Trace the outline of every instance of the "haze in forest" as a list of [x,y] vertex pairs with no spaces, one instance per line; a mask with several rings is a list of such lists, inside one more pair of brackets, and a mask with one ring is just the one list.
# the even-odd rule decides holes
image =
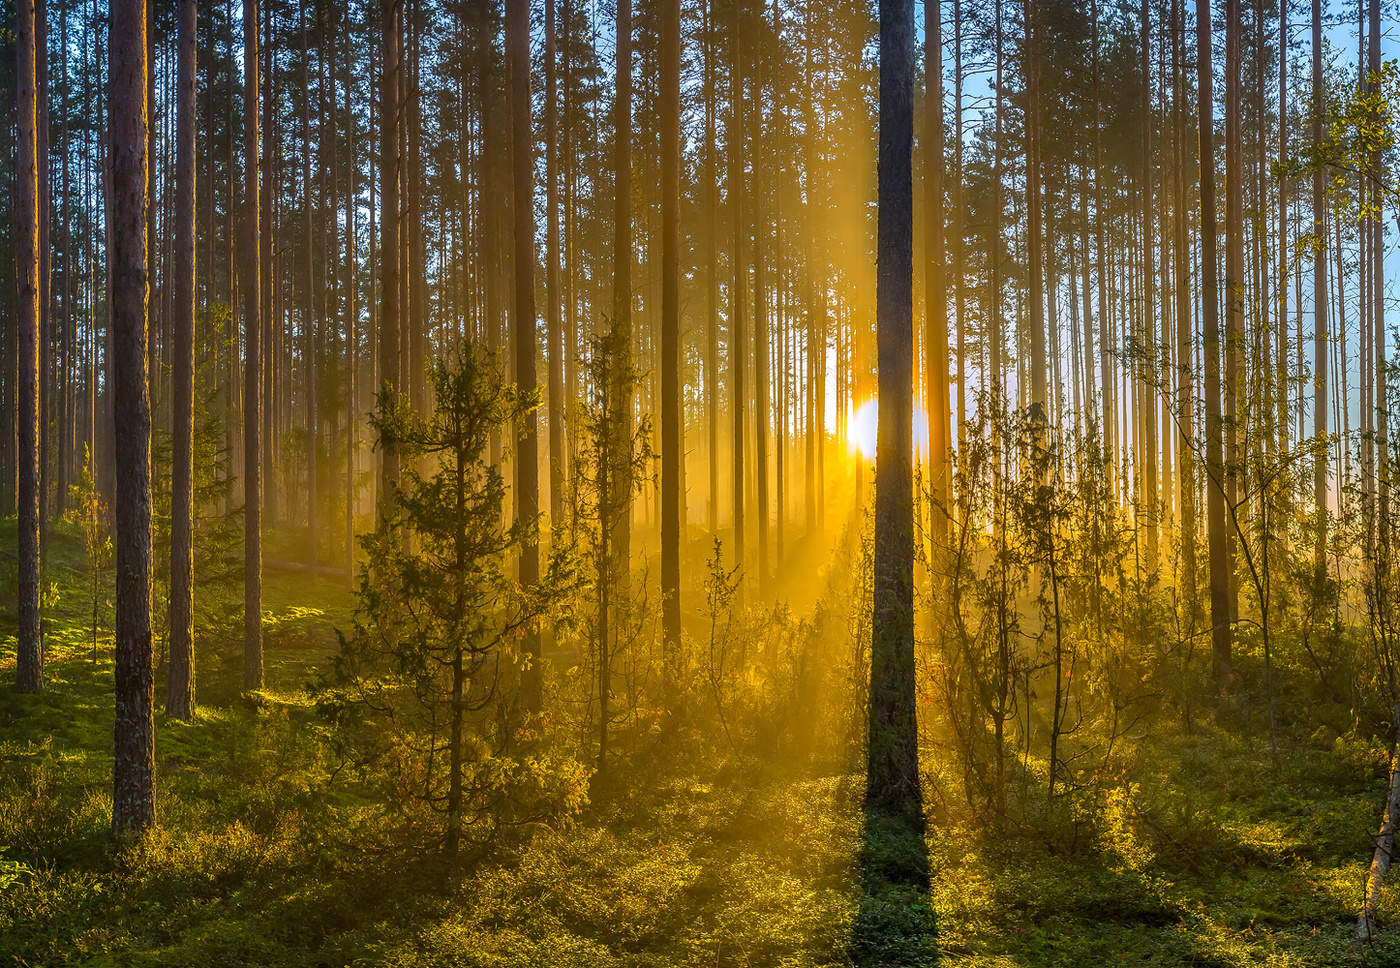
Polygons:
[[435,965],[1374,965],[1400,963],[1391,861],[1400,806],[1396,472],[1397,70],[1381,0],[830,0],[16,0],[0,16],[0,697],[0,952],[18,964]]

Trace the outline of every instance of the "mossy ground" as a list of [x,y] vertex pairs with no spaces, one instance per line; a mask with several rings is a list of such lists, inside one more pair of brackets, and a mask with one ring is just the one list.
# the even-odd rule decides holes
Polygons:
[[[237,636],[200,632],[198,716],[190,725],[157,718],[159,827],[143,842],[118,848],[110,841],[111,636],[104,627],[93,655],[85,560],[78,535],[58,527],[51,536],[48,677],[43,695],[22,696],[0,686],[0,965],[132,965],[809,966],[849,964],[849,939],[859,905],[860,777],[688,743],[683,753],[654,747],[627,760],[575,824],[529,831],[456,880],[447,880],[431,858],[392,850],[358,824],[367,805],[340,782],[306,686],[350,619],[353,599],[342,581],[267,571],[267,690],[251,702],[238,694]],[[1265,738],[1245,728],[1198,727],[1192,735],[1156,731],[1140,742],[1132,777],[1113,790],[1092,836],[1072,849],[1021,831],[992,837],[968,817],[932,817],[929,836],[938,963],[961,966],[1236,965],[1400,965],[1400,896],[1388,888],[1380,909],[1392,925],[1372,949],[1353,947],[1354,918],[1385,787],[1386,751],[1378,740],[1356,736],[1290,736],[1275,767]],[[13,674],[13,595],[7,591],[1,616],[0,679]]]

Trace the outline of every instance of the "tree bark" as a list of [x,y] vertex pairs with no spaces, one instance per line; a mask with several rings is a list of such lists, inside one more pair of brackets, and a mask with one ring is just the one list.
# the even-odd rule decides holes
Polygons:
[[550,504],[552,522],[562,521],[565,513],[566,428],[561,311],[561,290],[558,173],[558,98],[555,67],[556,49],[555,0],[545,0],[545,29],[544,66],[545,86],[547,262],[548,366],[548,414],[550,466]]
[[621,446],[611,480],[623,508],[612,540],[613,572],[619,584],[618,602],[626,599],[625,586],[629,584],[631,516],[633,484],[631,463],[632,413],[631,371],[632,367],[632,249],[633,243],[631,193],[632,189],[632,21],[631,0],[616,0],[616,43],[614,122],[615,139],[614,176],[613,326],[617,335],[618,356],[614,374],[613,419]]
[[683,448],[680,371],[680,276],[679,272],[680,164],[681,158],[680,105],[681,17],[680,0],[661,0],[661,203],[662,213],[661,378],[661,572],[663,633],[668,681],[674,687],[679,677],[678,660],[681,632],[680,591],[680,553],[683,525],[681,518],[681,467]]
[[[514,331],[515,381],[521,393],[528,397],[536,391],[537,328],[534,297],[535,229],[533,197],[533,138],[531,126],[529,0],[508,0],[506,26],[509,61],[513,155],[514,251],[515,294],[513,327]],[[516,521],[528,530],[520,549],[519,580],[526,588],[538,582],[539,573],[537,519],[539,503],[537,413],[532,408],[521,417],[515,457]],[[528,660],[520,684],[525,711],[536,714],[543,708],[539,628],[531,624],[524,633],[523,649]]]
[[[1225,185],[1226,207],[1225,299],[1224,462],[1225,498],[1235,515],[1244,516],[1240,493],[1245,480],[1244,430],[1247,413],[1244,361],[1244,317],[1245,283],[1243,246],[1244,226],[1242,179],[1241,80],[1243,69],[1241,50],[1241,0],[1225,0],[1226,45],[1225,52]],[[1227,531],[1228,598],[1231,621],[1238,617],[1238,597],[1233,565],[1236,556],[1235,537],[1232,528]]]
[[880,7],[880,89],[877,232],[877,350],[879,411],[875,490],[874,574],[866,809],[923,830],[923,815],[918,759],[913,628],[913,579],[912,399],[913,391],[912,244],[913,13],[911,0],[885,0]]
[[40,326],[39,163],[37,138],[36,24],[34,0],[17,0],[17,64],[18,157],[15,168],[15,242],[18,303],[16,341],[18,388],[17,467],[19,581],[16,688],[21,692],[38,692],[42,687],[44,661],[41,620],[41,513]]
[[924,339],[930,497],[930,532],[936,548],[945,547],[950,535],[951,418],[950,413],[944,186],[944,130],[941,2],[925,3],[925,136],[924,169],[926,270]]
[[110,255],[112,318],[112,374],[116,444],[116,583],[114,771],[113,828],[118,835],[140,833],[154,823],[153,652],[151,634],[151,575],[150,411],[147,382],[148,266],[147,257],[147,13],[145,0],[117,0],[111,5],[110,124],[112,143],[112,251]]
[[727,149],[729,154],[727,184],[734,238],[731,259],[732,276],[730,291],[729,375],[731,404],[732,491],[735,565],[742,568],[745,561],[745,422],[747,406],[744,368],[746,342],[744,308],[747,270],[744,261],[745,232],[744,228],[743,187],[744,115],[742,37],[740,27],[741,5],[736,3],[732,11],[731,34],[730,112]]
[[170,649],[166,704],[167,715],[183,721],[192,718],[195,702],[195,674],[193,644],[193,409],[195,288],[195,211],[196,185],[195,158],[196,34],[197,0],[180,0],[177,12],[178,73],[176,99],[175,247],[171,321],[173,333],[171,551],[169,619]]
[[[395,401],[400,392],[399,287],[400,228],[399,181],[399,134],[400,130],[398,0],[381,0],[380,159],[380,209],[382,213],[379,236],[380,290],[380,310],[378,324],[379,352],[379,394],[385,402]],[[381,457],[379,471],[378,518],[381,527],[391,514],[396,498],[395,490],[399,479],[399,458],[397,443],[389,436],[379,442]]]
[[244,56],[244,154],[242,299],[244,318],[244,498],[245,544],[244,684],[246,689],[261,689],[264,675],[261,630],[262,413],[261,402],[263,361],[260,275],[262,268],[260,217],[261,209],[259,166],[259,27],[258,0],[243,0]]
[[[1325,548],[1327,533],[1327,406],[1328,361],[1326,244],[1327,234],[1323,168],[1319,166],[1314,169],[1312,182],[1314,302],[1314,393],[1313,437],[1315,533],[1314,554],[1315,580],[1320,584],[1326,572]],[[1314,153],[1320,151],[1323,124],[1322,113],[1325,102],[1322,73],[1322,17],[1321,0],[1312,0],[1312,142]]]
[[1211,581],[1211,606],[1213,673],[1217,688],[1225,687],[1232,676],[1231,663],[1232,614],[1229,592],[1231,581],[1225,502],[1225,471],[1223,459],[1224,425],[1221,410],[1219,304],[1218,299],[1216,194],[1214,161],[1213,80],[1211,65],[1211,0],[1196,0],[1197,30],[1198,120],[1201,208],[1201,308],[1203,336],[1205,409],[1206,413],[1207,528]]

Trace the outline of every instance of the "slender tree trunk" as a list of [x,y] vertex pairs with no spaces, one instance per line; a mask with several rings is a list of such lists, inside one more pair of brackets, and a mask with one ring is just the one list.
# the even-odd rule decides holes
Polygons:
[[262,460],[261,377],[263,368],[260,272],[262,268],[260,220],[259,145],[259,29],[258,0],[243,0],[244,44],[244,102],[243,283],[244,339],[244,491],[245,547],[244,684],[247,689],[260,689],[264,682],[261,628],[261,560]]
[[566,451],[565,444],[565,405],[563,371],[563,345],[561,327],[561,292],[557,129],[558,101],[555,64],[556,54],[555,0],[545,0],[545,29],[544,66],[545,86],[547,262],[548,364],[548,414],[550,461],[550,503],[552,523],[562,521],[564,516]]
[[1217,268],[1217,234],[1214,154],[1213,81],[1211,66],[1211,19],[1210,0],[1196,0],[1197,26],[1198,114],[1201,208],[1201,306],[1205,364],[1204,382],[1206,419],[1207,525],[1211,580],[1211,612],[1214,679],[1218,687],[1226,686],[1232,676],[1231,649],[1232,627],[1230,559],[1225,507],[1224,422],[1221,410],[1219,304]]
[[1030,350],[1030,405],[1038,433],[1042,433],[1047,419],[1047,364],[1044,295],[1044,265],[1041,188],[1039,112],[1039,52],[1037,42],[1037,8],[1033,0],[1026,0],[1023,6],[1026,36],[1025,41],[1027,89],[1027,110],[1025,140],[1027,172],[1027,262],[1029,298],[1028,319]]
[[[1320,586],[1326,571],[1325,549],[1327,533],[1327,403],[1328,357],[1326,241],[1327,235],[1323,169],[1319,165],[1313,173],[1312,196],[1313,222],[1314,318],[1314,394],[1313,437],[1315,533],[1314,558],[1315,579]],[[1314,152],[1320,151],[1322,136],[1322,114],[1325,96],[1322,74],[1322,0],[1312,0],[1312,142]]]
[[311,157],[311,123],[310,119],[312,92],[310,75],[311,33],[306,22],[306,3],[298,7],[302,48],[301,98],[302,102],[301,136],[302,148],[302,212],[303,234],[300,253],[303,261],[303,300],[301,310],[305,402],[304,429],[307,464],[307,551],[310,564],[316,565],[319,540],[317,485],[317,433],[318,425],[317,400],[317,332],[319,320],[318,303],[323,294],[315,279],[315,234],[313,226],[313,179]]
[[153,656],[151,632],[151,530],[150,413],[147,384],[147,325],[148,321],[146,105],[147,101],[146,0],[116,0],[111,7],[110,121],[113,148],[112,185],[113,250],[110,255],[113,317],[112,372],[116,442],[116,587],[115,690],[113,829],[118,834],[141,833],[154,823],[154,769]]
[[[402,389],[400,378],[400,303],[399,282],[400,233],[399,152],[401,114],[399,101],[400,67],[399,61],[400,45],[397,10],[399,0],[381,0],[380,159],[380,228],[378,246],[380,270],[380,308],[377,332],[379,341],[379,395],[383,403],[395,403]],[[400,471],[397,444],[390,434],[379,442],[381,457],[379,471],[379,520],[381,527],[392,513]]]
[[992,407],[1000,408],[1003,389],[1003,362],[1004,340],[1002,310],[1001,271],[1003,210],[1004,206],[1002,176],[1003,134],[1003,37],[1002,6],[999,2],[996,6],[995,25],[996,90],[994,111],[995,119],[995,142],[993,148],[993,196],[992,229],[987,237],[990,250],[987,255],[990,265],[988,272],[990,285],[987,303],[990,374],[984,374],[984,386],[990,391]]
[[[1244,324],[1245,278],[1243,247],[1244,226],[1242,176],[1241,88],[1243,69],[1241,50],[1241,0],[1226,0],[1225,11],[1226,40],[1225,84],[1225,183],[1226,207],[1225,300],[1225,373],[1224,394],[1226,499],[1234,514],[1243,517],[1242,489],[1245,485],[1245,463],[1244,432],[1247,415],[1244,357]],[[1231,566],[1228,593],[1231,620],[1238,617],[1238,584],[1234,577],[1233,564],[1237,553],[1233,528],[1227,531],[1228,562]]]
[[[1386,324],[1384,278],[1384,221],[1378,214],[1370,220],[1371,243],[1370,248],[1371,267],[1370,276],[1374,346],[1375,418],[1376,477],[1378,494],[1378,522],[1376,531],[1383,550],[1388,542],[1389,501],[1388,452],[1388,388],[1386,350]],[[1381,70],[1380,36],[1381,32],[1380,0],[1369,0],[1368,60],[1371,78],[1378,78]],[[1385,185],[1382,154],[1376,149],[1370,159],[1371,174],[1374,185]],[[1381,194],[1379,190],[1372,190],[1375,197]]]
[[[531,119],[529,26],[529,0],[508,0],[506,25],[509,62],[512,130],[515,298],[513,319],[516,385],[527,398],[536,391],[537,330],[534,293],[535,231],[533,196],[534,161]],[[537,413],[532,408],[520,420],[515,458],[516,522],[527,530],[520,549],[519,580],[526,589],[538,582],[539,558],[537,519],[539,503]],[[542,709],[542,682],[539,628],[531,624],[524,634],[523,649],[527,663],[521,681],[522,702],[526,711],[533,714]]]
[[1142,0],[1140,11],[1140,66],[1143,84],[1141,129],[1142,252],[1143,308],[1138,370],[1143,434],[1142,449],[1144,459],[1140,469],[1142,512],[1147,541],[1148,570],[1156,569],[1158,562],[1159,483],[1158,476],[1158,429],[1156,425],[1156,397],[1154,376],[1158,361],[1157,304],[1154,288],[1153,213],[1151,76],[1150,69],[1150,0]]
[[618,360],[614,372],[613,419],[621,446],[610,478],[623,507],[611,544],[619,602],[627,599],[626,587],[629,583],[633,481],[631,470],[632,382],[630,376],[632,368],[632,172],[631,142],[632,132],[632,45],[631,0],[616,0],[616,45],[614,120],[615,142],[614,177],[613,326],[617,335]]
[[730,113],[727,150],[729,154],[728,191],[734,237],[731,259],[732,275],[730,291],[729,375],[731,402],[732,491],[734,534],[734,563],[742,569],[745,561],[745,427],[746,407],[744,362],[746,342],[744,311],[746,272],[744,260],[743,158],[744,144],[744,126],[743,67],[741,25],[741,4],[733,4],[730,40],[732,59],[730,81]]
[[718,527],[719,457],[718,342],[718,215],[719,193],[715,157],[717,147],[715,117],[715,91],[713,53],[714,41],[713,0],[706,0],[704,7],[703,50],[704,122],[705,126],[703,183],[706,203],[705,260],[706,282],[706,300],[705,415],[707,434],[708,506],[707,511],[708,531],[714,536]]
[[16,338],[18,388],[17,465],[19,582],[16,688],[22,692],[38,692],[42,688],[44,659],[41,620],[41,527],[40,324],[39,161],[37,139],[36,25],[34,0],[17,0],[16,44],[18,136],[18,157],[15,168],[16,187],[14,216],[18,307]]
[[172,325],[174,339],[172,413],[171,565],[169,610],[170,650],[166,705],[167,714],[182,721],[192,718],[195,701],[195,677],[193,643],[193,394],[194,380],[196,137],[196,32],[197,0],[180,0],[177,11],[178,68],[176,118],[175,230]]
[[1180,426],[1177,446],[1183,598],[1194,620],[1197,606],[1196,528],[1197,523],[1194,438],[1194,380],[1191,363],[1193,356],[1193,333],[1190,270],[1191,256],[1187,233],[1187,168],[1188,164],[1185,49],[1183,0],[1172,0],[1173,68],[1174,178],[1173,247],[1176,326],[1176,376],[1177,420]]
[[661,0],[661,190],[662,246],[661,343],[661,577],[663,630],[668,680],[673,690],[680,674],[678,664],[681,630],[680,589],[680,552],[683,528],[681,516],[681,469],[683,450],[683,428],[681,407],[679,273],[680,164],[681,158],[680,107],[681,19],[680,0]]
[[950,534],[951,433],[945,239],[943,78],[941,2],[926,2],[925,9],[925,149],[924,166],[926,273],[924,338],[930,498],[930,532],[936,548],[946,547]]
[[1286,170],[1288,155],[1288,0],[1279,0],[1279,121],[1277,162],[1279,174],[1277,205],[1278,235],[1277,248],[1277,324],[1275,328],[1275,386],[1276,426],[1274,433],[1279,451],[1287,448],[1289,420],[1288,354],[1287,347],[1289,252],[1287,220],[1288,208],[1288,176]]

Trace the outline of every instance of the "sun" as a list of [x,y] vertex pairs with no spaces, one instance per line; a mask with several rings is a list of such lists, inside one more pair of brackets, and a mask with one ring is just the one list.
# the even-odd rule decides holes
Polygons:
[[[876,459],[878,446],[878,398],[872,397],[860,406],[850,418],[847,434],[848,444],[851,450],[865,460],[872,461]],[[927,415],[923,408],[916,404],[913,409],[912,434],[913,451],[916,456],[928,456],[928,436]]]
[[857,409],[850,421],[848,435],[850,445],[866,460],[872,460],[876,457],[877,449],[878,400],[872,397]]

